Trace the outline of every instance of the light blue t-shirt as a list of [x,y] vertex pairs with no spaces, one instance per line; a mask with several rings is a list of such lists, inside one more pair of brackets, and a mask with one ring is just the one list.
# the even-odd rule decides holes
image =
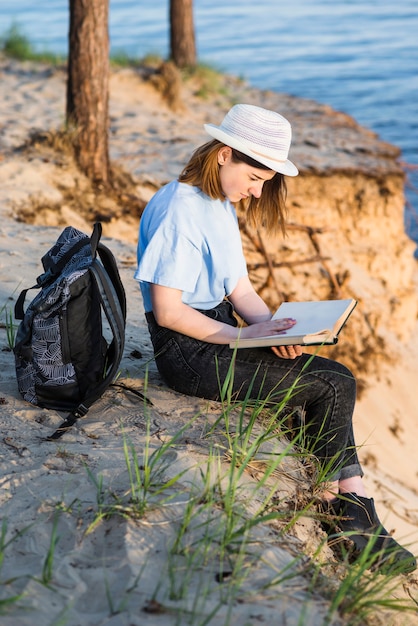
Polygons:
[[193,307],[206,310],[217,305],[234,290],[240,278],[248,274],[235,210],[230,201],[212,200],[197,188],[176,180],[161,188],[148,203],[141,218],[137,254],[139,264],[134,278],[139,281],[143,297],[145,312],[151,311],[150,283],[157,284],[181,290],[183,302]]

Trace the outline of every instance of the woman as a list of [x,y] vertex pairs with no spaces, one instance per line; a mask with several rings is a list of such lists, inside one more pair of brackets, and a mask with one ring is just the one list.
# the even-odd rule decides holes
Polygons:
[[[278,113],[247,104],[237,104],[229,111],[220,126],[205,124],[205,130],[213,139],[195,151],[179,178],[160,189],[148,204],[141,219],[138,248],[138,268],[134,277],[139,281],[158,370],[167,384],[181,393],[212,399],[219,399],[220,387],[234,359],[233,393],[237,399],[245,398],[250,385],[252,397],[281,400],[292,385],[296,387],[289,403],[304,407],[306,438],[317,457],[331,470],[324,497],[332,512],[342,517],[338,522],[343,531],[353,531],[350,536],[359,552],[365,548],[371,535],[377,565],[410,572],[416,568],[415,558],[389,535],[378,520],[372,499],[367,498],[362,479],[363,473],[356,453],[352,425],[357,384],[351,372],[338,362],[303,354],[301,346],[241,349],[235,352],[228,345],[238,338],[279,334],[295,325],[294,319],[272,320],[270,310],[254,289],[248,277],[234,205],[243,203],[249,222],[261,224],[271,233],[278,227],[285,232],[285,176],[297,176],[298,170],[288,157],[291,140],[291,125]],[[234,310],[245,323],[238,325]]]

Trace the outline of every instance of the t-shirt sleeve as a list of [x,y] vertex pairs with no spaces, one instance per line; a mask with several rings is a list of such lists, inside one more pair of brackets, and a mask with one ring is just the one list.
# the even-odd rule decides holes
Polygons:
[[169,227],[159,227],[154,233],[145,249],[134,277],[140,281],[152,283],[188,292],[194,292],[201,269],[202,259],[200,252],[187,237]]

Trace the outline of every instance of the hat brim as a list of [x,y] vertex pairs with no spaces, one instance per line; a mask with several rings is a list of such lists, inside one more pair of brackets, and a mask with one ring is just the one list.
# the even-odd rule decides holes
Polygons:
[[243,153],[272,170],[288,176],[297,176],[299,172],[296,166],[288,159],[284,161],[271,160],[267,157],[262,156],[258,153],[254,152],[246,142],[228,134],[227,132],[212,124],[204,124],[205,131],[213,138],[234,149]]

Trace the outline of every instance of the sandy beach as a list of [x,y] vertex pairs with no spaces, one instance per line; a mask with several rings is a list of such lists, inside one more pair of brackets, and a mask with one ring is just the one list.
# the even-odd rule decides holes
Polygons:
[[[370,610],[370,621],[353,621],[352,613],[330,608],[341,582],[339,566],[311,506],[300,517],[294,513],[304,506],[310,493],[308,471],[294,456],[284,455],[286,439],[263,442],[257,463],[241,473],[230,464],[222,404],[175,394],[164,385],[155,368],[140,295],[135,279],[137,216],[127,215],[104,223],[104,241],[117,258],[128,301],[126,344],[118,381],[146,395],[148,403],[118,386],[111,387],[78,424],[55,444],[45,439],[61,423],[62,414],[27,404],[18,394],[8,320],[18,294],[41,274],[41,256],[52,246],[65,225],[71,224],[89,234],[92,228],[87,218],[62,198],[83,181],[62,157],[54,159],[46,153],[20,149],[32,132],[62,128],[65,106],[65,71],[1,59],[0,70],[2,86],[0,98],[0,420],[1,428],[0,511],[3,527],[0,555],[0,625],[5,626],[107,626],[236,625],[313,626],[352,624],[418,625],[418,573],[392,578],[390,596],[408,603],[409,612],[386,611],[376,603]],[[380,359],[357,403],[354,425],[367,488],[387,529],[414,553],[418,555],[418,410],[415,396],[418,372],[418,324],[413,312],[401,337],[392,337],[396,319],[387,319],[388,350],[393,344],[394,361]],[[138,179],[138,192],[145,201],[159,185],[175,177],[191,150],[205,139],[202,124],[226,106],[223,98],[185,100],[177,111],[170,110],[153,87],[123,69],[111,76],[110,157]],[[143,469],[152,454],[150,489],[141,491],[141,513],[132,514],[134,494],[132,473],[136,460]],[[270,514],[286,503],[286,515],[243,529],[245,519],[256,514],[270,497]],[[413,269],[407,278],[409,293],[418,296],[418,265],[411,266],[412,244],[404,243],[401,262]],[[356,257],[348,250],[343,258],[366,295],[370,276],[360,276]],[[268,479],[263,479],[263,458],[274,452],[284,459]],[[226,500],[232,481],[238,493],[234,515],[228,518]],[[29,224],[22,221],[21,209],[31,204],[35,216]],[[258,95],[236,82],[237,93],[254,101]],[[224,518],[236,520],[227,542],[223,524]],[[43,200],[61,205],[59,213],[43,207]],[[231,412],[231,434],[237,431],[238,414]],[[259,94],[260,103],[273,101],[274,94]],[[367,584],[358,582],[358,598],[366,592]],[[254,426],[253,438],[263,433],[261,425]],[[410,311],[418,300],[410,295]]]

